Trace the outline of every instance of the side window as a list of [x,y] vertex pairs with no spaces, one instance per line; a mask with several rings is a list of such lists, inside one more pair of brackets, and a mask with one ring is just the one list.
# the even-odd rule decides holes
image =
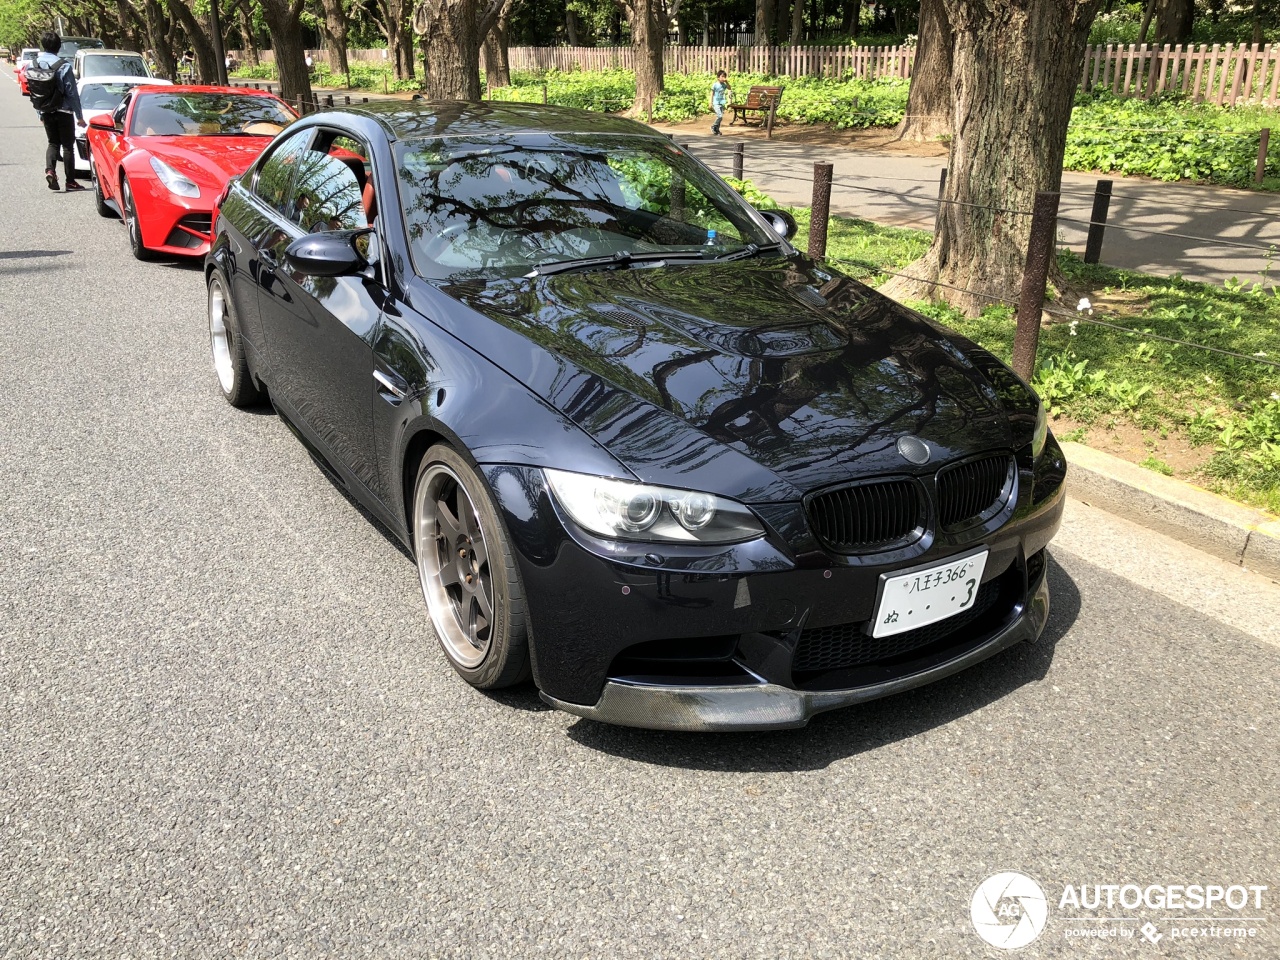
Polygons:
[[301,158],[307,153],[312,131],[306,130],[292,136],[279,145],[263,163],[254,179],[253,192],[269,206],[287,217],[293,207],[292,186]]
[[[357,141],[342,135],[326,138],[322,133],[313,148],[300,157],[293,189],[292,206],[283,213],[308,232],[327,230],[354,230],[367,226],[369,220],[365,205],[365,188],[368,183],[367,149]],[[328,150],[323,146],[328,139]]]

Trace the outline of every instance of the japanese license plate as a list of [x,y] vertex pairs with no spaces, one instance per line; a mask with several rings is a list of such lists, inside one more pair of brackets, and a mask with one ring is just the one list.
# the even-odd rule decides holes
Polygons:
[[871,632],[875,638],[890,636],[940,621],[970,608],[975,601],[989,551],[984,549],[935,566],[897,575],[882,575],[876,613]]

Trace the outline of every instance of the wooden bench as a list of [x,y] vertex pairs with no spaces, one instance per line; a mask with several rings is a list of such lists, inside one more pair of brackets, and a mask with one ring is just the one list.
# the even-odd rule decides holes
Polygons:
[[757,124],[763,124],[769,113],[771,107],[775,105],[780,101],[785,88],[781,86],[754,85],[749,88],[747,98],[744,102],[729,104],[729,108],[734,112],[730,124],[731,126],[741,118],[745,126],[750,124],[750,115],[756,113],[760,115],[757,119]]

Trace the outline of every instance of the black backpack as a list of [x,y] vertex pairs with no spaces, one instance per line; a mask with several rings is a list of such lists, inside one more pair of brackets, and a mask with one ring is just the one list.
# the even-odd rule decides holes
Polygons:
[[31,64],[26,71],[27,84],[32,104],[39,113],[58,111],[62,106],[63,95],[57,78],[59,72],[68,61],[60,57],[53,65],[46,67],[36,62]]

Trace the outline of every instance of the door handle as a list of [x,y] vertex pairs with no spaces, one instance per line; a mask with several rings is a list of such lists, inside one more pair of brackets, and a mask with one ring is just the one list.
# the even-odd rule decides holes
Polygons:
[[398,378],[394,379],[389,375],[380,370],[374,369],[373,378],[379,388],[380,395],[392,405],[397,405],[407,397],[408,391],[402,384],[397,382]]

